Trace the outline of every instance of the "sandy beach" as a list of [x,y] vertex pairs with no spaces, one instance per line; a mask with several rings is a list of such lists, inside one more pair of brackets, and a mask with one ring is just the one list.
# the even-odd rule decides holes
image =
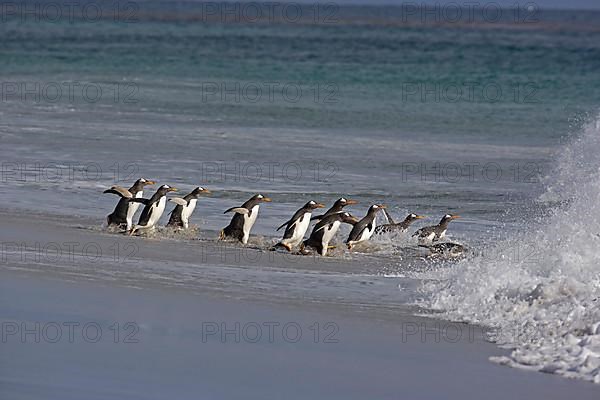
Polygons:
[[[488,362],[488,357],[506,353],[486,340],[478,327],[413,316],[418,310],[401,305],[406,301],[394,280],[360,275],[373,267],[342,260],[319,263],[309,258],[293,263],[278,254],[257,262],[222,260],[214,254],[201,261],[192,250],[197,241],[167,241],[124,237],[45,216],[33,219],[4,213],[0,220],[3,246],[0,286],[1,318],[3,330],[0,375],[2,397],[11,399],[206,398],[288,398],[391,399],[472,398],[485,393],[485,398],[597,398],[597,388],[593,384],[504,367]],[[50,243],[93,244],[106,251],[115,244],[137,243],[138,251],[125,261],[110,254],[99,257],[64,251],[59,257],[49,251]],[[312,281],[310,275],[317,269],[326,269],[333,275],[347,275],[347,282],[356,281],[356,293],[343,298],[329,283],[326,275]],[[289,280],[287,287],[274,280],[268,288],[264,282],[284,268],[290,273],[279,281]],[[28,250],[17,252],[8,241],[25,244]],[[379,300],[362,295],[369,291],[380,294]],[[256,258],[260,250],[247,249]],[[214,268],[221,268],[223,273],[209,272]]]

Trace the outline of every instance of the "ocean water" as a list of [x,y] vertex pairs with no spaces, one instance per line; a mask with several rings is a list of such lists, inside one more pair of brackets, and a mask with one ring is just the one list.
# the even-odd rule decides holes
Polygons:
[[[36,15],[18,12],[2,14],[0,50],[0,158],[2,162],[2,210],[95,218],[100,226],[117,200],[101,191],[115,184],[126,186],[141,176],[188,190],[202,184],[214,194],[199,201],[192,223],[199,226],[204,238],[214,238],[229,219],[221,212],[260,191],[275,200],[263,207],[254,232],[264,238],[263,247],[277,239],[276,228],[309,199],[330,203],[343,195],[361,202],[350,211],[362,217],[371,203],[384,202],[397,219],[412,211],[429,217],[423,224],[434,224],[446,213],[459,213],[463,218],[451,224],[449,237],[475,250],[476,256],[455,264],[438,266],[412,276],[424,280],[422,305],[447,312],[449,317],[490,325],[504,332],[499,341],[516,348],[511,357],[495,361],[599,382],[597,294],[597,219],[594,214],[598,172],[597,117],[600,94],[600,13],[540,11],[533,20],[509,17],[496,21],[404,21],[402,9],[391,7],[337,7],[316,18],[307,7],[298,23],[285,18],[255,22],[210,14],[197,3],[133,2],[114,19],[111,6],[100,6],[104,18],[93,18],[77,9],[72,19],[64,12],[57,18],[42,6]],[[385,257],[388,277],[402,283],[411,243],[407,238],[382,238],[349,257]],[[510,328],[527,329],[527,334],[507,335]],[[390,256],[399,259],[389,271]]]

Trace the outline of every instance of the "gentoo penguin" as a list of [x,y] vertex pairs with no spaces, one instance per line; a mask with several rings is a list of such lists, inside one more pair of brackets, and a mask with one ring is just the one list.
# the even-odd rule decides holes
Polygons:
[[322,218],[315,226],[309,238],[302,243],[301,249],[303,252],[307,246],[316,249],[320,255],[325,256],[330,246],[328,245],[340,227],[341,223],[347,223],[352,225],[358,222],[358,219],[351,215],[350,213],[342,211],[343,212],[334,213]]
[[233,207],[225,211],[224,213],[233,212],[235,213],[228,226],[223,229],[220,234],[220,239],[222,240],[229,237],[234,238],[245,244],[247,244],[251,230],[257,218],[260,204],[262,202],[271,202],[271,199],[260,194],[256,194],[239,207]]
[[349,199],[342,197],[335,202],[331,208],[327,210],[325,214],[320,215],[316,215],[311,218],[311,220],[319,220],[326,216],[343,211],[343,208],[346,206],[355,204],[359,203],[357,201]]
[[375,218],[378,211],[379,211],[387,207],[385,205],[373,204],[369,209],[365,217],[355,224],[346,241],[349,250],[356,244],[368,240],[373,234],[375,230],[376,226]]
[[289,251],[291,251],[293,247],[299,245],[302,241],[310,223],[312,211],[316,209],[325,207],[325,205],[311,200],[308,202],[301,208],[295,212],[291,219],[280,226],[277,231],[287,225],[283,238],[276,246],[280,246],[285,248]]
[[428,257],[432,258],[436,258],[440,257],[448,259],[455,259],[462,258],[466,257],[467,250],[465,246],[457,243],[447,242],[430,245],[421,244],[418,246],[426,248],[431,252]]
[[170,218],[166,226],[177,227],[182,227],[187,230],[189,226],[189,219],[195,208],[198,198],[203,194],[208,194],[212,193],[207,189],[202,187],[198,187],[182,198],[178,197],[168,199],[177,204],[170,214],[171,214]]
[[[107,225],[116,225],[121,226],[125,224],[127,230],[131,229],[133,222],[133,217],[140,205],[139,203],[129,201],[133,197],[142,198],[144,186],[156,184],[155,182],[144,178],[139,178],[128,190],[120,187],[121,186],[114,186],[110,189],[104,191],[104,193],[111,193],[121,196],[118,203],[113,212],[107,216]],[[127,191],[131,194],[131,197],[124,197],[116,191],[121,189]]]
[[388,221],[388,223],[376,227],[374,234],[379,235],[379,234],[401,232],[406,232],[411,224],[417,220],[425,218],[424,216],[419,215],[412,213],[407,215],[405,219],[401,222],[395,223],[388,211],[384,209],[383,211]]
[[131,201],[142,203],[145,205],[137,224],[130,230],[129,234],[132,235],[139,230],[153,230],[163,213],[166,205],[166,196],[168,192],[175,192],[177,189],[168,185],[161,185],[150,199],[136,198],[131,199]]
[[417,236],[420,244],[429,244],[436,241],[444,238],[448,227],[448,225],[451,221],[460,217],[456,215],[447,214],[443,216],[438,225],[424,227],[416,231],[412,236]]

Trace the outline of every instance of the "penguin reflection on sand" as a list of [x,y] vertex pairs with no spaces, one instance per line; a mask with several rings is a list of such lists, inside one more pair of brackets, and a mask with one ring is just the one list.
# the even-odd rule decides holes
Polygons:
[[220,239],[232,238],[236,239],[242,243],[247,244],[251,230],[257,218],[260,205],[263,202],[271,202],[271,199],[260,194],[256,194],[239,207],[233,207],[225,211],[224,213],[235,212],[228,226],[223,229],[220,234]]
[[397,232],[402,233],[406,232],[412,223],[420,219],[424,219],[426,217],[412,213],[406,216],[406,218],[401,222],[395,223],[388,211],[384,209],[383,211],[388,221],[388,223],[376,227],[374,234],[378,235],[386,233],[395,233]]
[[291,219],[280,226],[277,230],[278,231],[286,225],[286,229],[283,238],[275,247],[283,247],[290,251],[296,246],[300,244],[302,241],[310,223],[312,212],[314,209],[326,207],[324,205],[311,200],[308,202],[301,208],[295,212]]
[[447,232],[448,224],[453,220],[461,217],[457,215],[445,214],[442,218],[438,224],[439,225],[429,226],[425,227],[418,230],[412,235],[413,237],[417,236],[418,238],[419,244],[430,244],[434,242],[445,238],[446,230]]
[[148,231],[152,231],[163,214],[166,204],[166,196],[168,192],[175,192],[177,189],[168,185],[161,185],[150,199],[136,198],[130,200],[141,203],[145,205],[137,224],[130,230],[129,234],[132,235],[139,230]]
[[348,199],[347,199],[343,197],[339,199],[332,205],[332,207],[325,212],[325,214],[320,215],[316,215],[311,218],[311,220],[319,220],[325,217],[326,216],[337,213],[343,211],[343,208],[349,205],[358,204],[358,202],[354,200]]
[[365,217],[355,224],[346,241],[347,246],[350,251],[353,247],[353,246],[359,243],[370,239],[374,232],[376,227],[375,219],[377,212],[383,210],[387,206],[378,204],[373,204],[369,209]]
[[189,218],[195,209],[198,198],[203,194],[208,194],[212,193],[207,189],[202,187],[198,187],[182,198],[178,197],[171,198],[168,200],[177,204],[171,212],[171,216],[166,226],[173,227],[180,227],[186,229],[189,227]]
[[115,225],[119,226],[126,225],[126,229],[129,230],[133,227],[133,218],[140,205],[139,203],[130,201],[131,198],[143,198],[143,190],[146,185],[155,185],[155,182],[144,178],[139,178],[128,190],[119,186],[114,186],[110,189],[104,191],[103,193],[117,194],[121,197],[113,212],[107,216],[107,222],[108,226]]
[[301,248],[302,253],[306,253],[306,248],[308,247],[316,249],[319,254],[323,256],[326,256],[328,249],[333,247],[329,245],[330,241],[332,240],[342,223],[347,223],[352,225],[358,222],[358,219],[351,215],[350,213],[342,211],[338,213],[334,213],[322,218],[315,226],[309,238],[302,243]]

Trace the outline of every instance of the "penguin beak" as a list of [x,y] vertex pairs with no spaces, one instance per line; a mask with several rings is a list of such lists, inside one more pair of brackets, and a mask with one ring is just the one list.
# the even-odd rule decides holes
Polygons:
[[317,203],[315,206],[315,208],[323,208],[326,206],[322,203]]
[[156,182],[151,180],[147,180],[148,181],[144,182],[144,185],[152,185],[156,184]]
[[387,206],[383,204],[378,204],[379,209],[380,208],[384,208],[383,209],[387,208]]
[[418,215],[414,218],[419,219],[425,219],[426,217],[427,216]]
[[271,198],[265,197],[263,197],[262,201],[265,202],[270,202],[272,201]]
[[350,199],[347,199],[346,203],[347,205],[351,205],[358,204],[358,201]]
[[458,215],[455,215],[451,216],[451,218],[452,220],[462,218]]
[[207,194],[211,194],[212,192],[208,189],[204,188],[201,192]]
[[177,192],[178,190],[177,188],[171,187],[167,190],[170,192]]

